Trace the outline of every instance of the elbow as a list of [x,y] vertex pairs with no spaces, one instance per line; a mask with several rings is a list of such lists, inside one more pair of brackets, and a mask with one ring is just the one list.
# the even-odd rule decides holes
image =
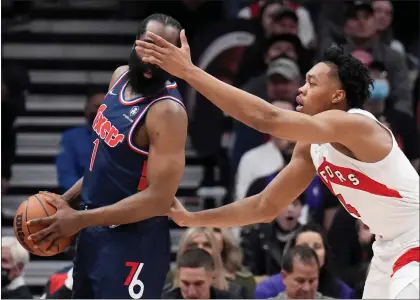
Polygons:
[[263,192],[258,195],[260,199],[258,210],[260,213],[261,219],[260,223],[271,223],[277,216],[277,210],[270,202],[268,198]]
[[273,106],[267,110],[259,113],[255,119],[254,122],[253,127],[257,130],[263,133],[270,134],[272,133],[274,127],[275,129],[276,125],[276,123],[279,118],[280,111],[277,107]]

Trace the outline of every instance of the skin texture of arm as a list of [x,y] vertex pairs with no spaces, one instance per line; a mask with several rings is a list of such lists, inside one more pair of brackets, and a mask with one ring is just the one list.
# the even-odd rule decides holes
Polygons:
[[227,227],[242,226],[257,223],[270,222],[277,216],[306,189],[315,175],[315,170],[309,152],[310,144],[297,143],[296,147],[291,161],[262,192],[254,196],[235,201],[234,203],[217,208],[193,213],[186,212],[179,204],[174,207],[169,215],[180,225],[185,226],[204,226],[220,228]]
[[354,142],[354,138],[359,138],[362,134],[366,136],[375,131],[375,123],[362,116],[347,113],[340,110],[331,110],[312,116],[297,112],[279,108],[255,96],[221,81],[192,64],[188,43],[183,30],[180,37],[182,44],[181,49],[148,31],[146,35],[154,42],[136,41],[136,49],[142,57],[143,61],[157,65],[171,74],[183,79],[191,86],[226,113],[245,124],[257,130],[283,139],[313,143],[339,143],[349,148]]

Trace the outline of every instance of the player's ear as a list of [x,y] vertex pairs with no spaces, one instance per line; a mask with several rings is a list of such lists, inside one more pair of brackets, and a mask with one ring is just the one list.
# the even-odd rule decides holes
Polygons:
[[343,101],[344,101],[346,94],[344,90],[337,90],[333,96],[332,102],[333,104],[337,104]]

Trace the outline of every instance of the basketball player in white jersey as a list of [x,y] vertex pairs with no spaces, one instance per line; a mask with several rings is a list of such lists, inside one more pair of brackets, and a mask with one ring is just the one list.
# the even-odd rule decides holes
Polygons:
[[[316,173],[337,197],[350,214],[362,220],[377,237],[373,246],[374,254],[365,286],[363,298],[419,298],[419,262],[420,258],[419,237],[419,176],[399,147],[390,130],[376,120],[372,114],[360,109],[370,94],[369,89],[372,82],[368,75],[368,70],[356,59],[343,53],[341,48],[331,48],[327,50],[322,61],[314,66],[306,75],[306,83],[298,90],[297,103],[297,112],[280,109],[259,98],[218,80],[192,64],[185,33],[181,32],[182,47],[178,48],[153,34],[146,35],[153,43],[137,41],[136,51],[143,57],[144,61],[155,64],[170,73],[181,78],[229,115],[258,130],[279,138],[298,141],[291,161],[261,193],[219,208],[193,213],[187,212],[176,199],[170,216],[181,226],[231,227],[263,222],[270,222],[307,188]],[[344,231],[343,239],[347,238]]]

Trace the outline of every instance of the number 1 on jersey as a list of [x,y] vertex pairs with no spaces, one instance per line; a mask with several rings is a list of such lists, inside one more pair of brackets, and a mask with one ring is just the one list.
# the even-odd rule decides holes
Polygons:
[[99,140],[98,138],[93,142],[94,144],[94,148],[92,152],[91,160],[89,170],[92,171],[96,155],[97,150],[99,145]]

